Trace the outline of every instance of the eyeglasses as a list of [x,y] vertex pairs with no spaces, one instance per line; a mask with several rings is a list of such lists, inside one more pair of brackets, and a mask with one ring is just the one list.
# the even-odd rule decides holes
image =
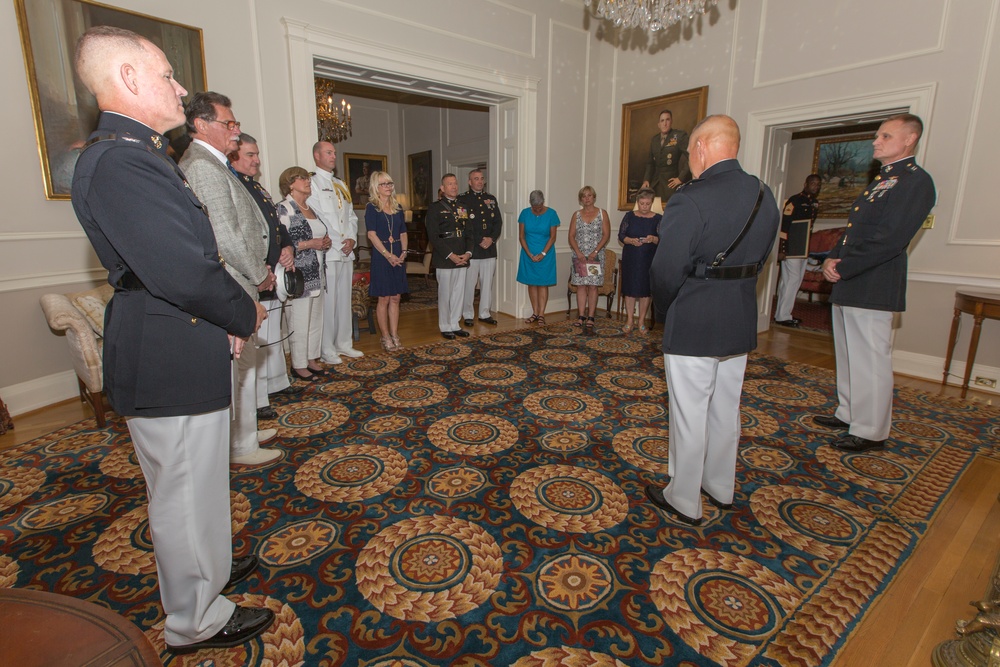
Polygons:
[[213,122],[218,123],[225,125],[228,131],[236,130],[241,128],[241,123],[237,121],[233,120],[224,121],[220,120],[211,120],[205,119],[209,122]]
[[394,187],[394,182],[392,181],[384,181],[379,183],[380,186]]

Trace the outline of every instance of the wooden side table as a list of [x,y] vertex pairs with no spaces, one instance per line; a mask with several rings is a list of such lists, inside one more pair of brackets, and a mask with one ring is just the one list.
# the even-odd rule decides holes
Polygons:
[[982,324],[984,319],[995,319],[1000,320],[1000,293],[983,292],[963,290],[957,290],[956,295],[953,319],[949,339],[942,381],[942,385],[946,384],[950,369],[960,321],[962,313],[972,314],[974,318],[974,323],[962,386],[961,397],[965,398],[967,393],[980,337]]
[[127,619],[101,606],[72,597],[29,589],[0,589],[0,616],[3,626],[0,636],[0,664],[21,667],[76,667],[80,665],[102,665],[116,667],[162,666],[158,653],[144,633]]

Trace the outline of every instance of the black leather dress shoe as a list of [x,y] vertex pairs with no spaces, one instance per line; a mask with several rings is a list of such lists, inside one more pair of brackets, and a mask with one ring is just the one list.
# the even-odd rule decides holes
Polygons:
[[849,429],[850,424],[841,420],[835,416],[829,415],[813,415],[813,421],[821,426],[836,429]]
[[448,331],[444,332],[441,332],[442,337],[449,340],[453,340],[457,337],[456,336],[455,332]]
[[231,575],[225,587],[229,588],[244,580],[257,569],[259,562],[258,557],[252,554],[241,558],[232,558]]
[[708,492],[704,489],[701,489],[702,492],[707,498],[712,505],[721,510],[731,510],[733,507],[733,503],[723,503],[715,498]]
[[463,337],[469,337],[470,333],[466,331],[462,330],[458,330],[453,332],[454,336]]
[[473,319],[469,318],[465,318],[463,322],[464,326],[468,327],[472,327],[475,323]]
[[195,643],[181,646],[166,646],[168,652],[175,654],[183,654],[192,653],[203,649],[228,648],[240,645],[260,635],[273,623],[275,616],[273,611],[263,608],[252,608],[237,606],[229,620],[223,628],[212,637]]
[[791,318],[793,319],[779,321],[775,321],[775,324],[782,326],[793,328],[797,328],[801,325],[801,320],[797,318]]
[[865,439],[858,436],[848,434],[832,442],[832,446],[843,451],[858,453],[871,450],[882,449],[885,444],[885,440],[878,441]]
[[499,323],[498,322],[495,318],[491,317],[486,317],[488,318],[479,318],[479,321],[489,325],[496,325]]
[[648,500],[653,504],[667,513],[680,522],[692,526],[699,526],[702,522],[701,518],[692,518],[685,515],[677,510],[665,500],[661,490],[655,487],[646,485],[645,489],[645,493]]
[[257,419],[269,420],[278,419],[278,414],[274,408],[270,406],[266,406],[257,409]]

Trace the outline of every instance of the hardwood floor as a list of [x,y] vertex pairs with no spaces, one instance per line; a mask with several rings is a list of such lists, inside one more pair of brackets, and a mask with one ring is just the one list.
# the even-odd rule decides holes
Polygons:
[[[932,647],[955,636],[955,620],[974,616],[968,601],[980,599],[986,590],[1000,549],[1000,461],[979,458],[972,464],[939,510],[928,532],[890,586],[848,640],[832,667],[929,665]],[[758,351],[785,359],[830,369],[834,368],[833,344],[830,335],[776,328],[760,336]],[[75,399],[14,417],[15,429],[0,437],[0,452],[92,415],[87,406]],[[405,346],[416,346],[439,341],[436,309],[403,312],[399,334]],[[920,379],[896,375],[897,384],[930,393],[959,397],[960,389]],[[475,335],[526,328],[521,319],[499,314],[497,327],[477,322],[471,332]],[[355,346],[366,353],[381,352],[379,335],[364,333]],[[971,390],[967,399],[973,402],[996,402],[997,396]],[[547,314],[549,324],[566,320],[564,312]]]

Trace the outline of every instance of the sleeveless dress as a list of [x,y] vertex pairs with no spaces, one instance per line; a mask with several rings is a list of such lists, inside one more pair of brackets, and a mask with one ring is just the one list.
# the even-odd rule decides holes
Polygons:
[[[374,231],[385,249],[398,257],[402,248],[400,235],[406,233],[404,214],[401,210],[390,215],[378,210],[370,201],[365,208],[365,224],[368,231]],[[408,292],[405,265],[391,266],[385,256],[373,250],[371,261],[371,270],[369,290],[370,296],[392,296]],[[394,241],[389,241],[390,236]]]
[[651,296],[649,272],[657,248],[657,244],[649,243],[636,246],[624,243],[625,238],[642,238],[652,235],[658,237],[658,225],[662,217],[659,213],[649,218],[642,218],[629,211],[623,217],[617,239],[623,244],[621,274],[621,290],[622,296],[642,298]]
[[[590,255],[597,247],[601,240],[603,233],[603,213],[599,208],[597,214],[592,221],[588,223],[583,221],[580,211],[575,212],[576,228],[576,243],[581,252],[585,255]],[[582,276],[574,269],[571,275],[571,284],[579,286],[589,285],[594,286],[604,285],[604,273],[607,269],[605,265],[605,253],[603,248],[597,253],[596,260],[600,263],[602,271],[601,276]]]
[[[534,214],[530,207],[525,209],[519,214],[518,223],[523,224],[525,229],[525,241],[532,254],[540,254],[550,239],[551,227],[558,227],[560,223],[557,213],[550,207],[539,216]],[[532,262],[522,247],[519,258],[519,265],[516,280],[522,284],[540,286],[551,286],[557,284],[557,270],[555,246],[538,262]]]

